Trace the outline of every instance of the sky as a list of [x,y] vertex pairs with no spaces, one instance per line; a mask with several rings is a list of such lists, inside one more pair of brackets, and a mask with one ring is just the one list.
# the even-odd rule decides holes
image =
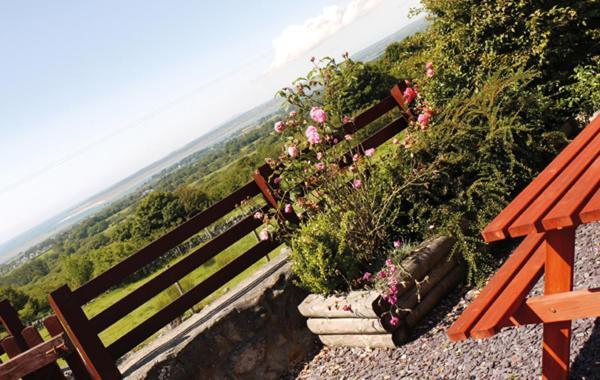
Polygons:
[[339,58],[344,51],[356,52],[398,30],[408,23],[408,9],[418,5],[418,0],[198,1],[184,0],[75,1],[57,0],[51,1],[8,0],[0,2],[0,188],[0,244],[73,206],[211,130],[228,119],[273,97],[275,91],[309,70],[309,57],[333,56]]

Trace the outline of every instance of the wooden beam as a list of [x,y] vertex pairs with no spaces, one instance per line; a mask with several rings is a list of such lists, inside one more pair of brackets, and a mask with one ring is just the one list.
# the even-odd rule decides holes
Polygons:
[[530,258],[543,241],[544,233],[529,235],[515,250],[488,283],[477,297],[453,324],[448,330],[447,334],[452,341],[457,341],[467,339],[470,335],[470,331],[485,313],[496,299],[508,285],[514,277]]
[[544,267],[546,253],[544,244],[540,244],[536,251],[522,268],[516,274],[513,279],[493,303],[479,321],[473,328],[470,335],[475,338],[486,338],[495,335],[502,327],[502,323],[506,318],[510,316],[525,302],[527,295],[542,275]]
[[[571,228],[546,232],[545,294],[547,295],[571,291],[573,284],[573,272],[575,229]],[[571,331],[571,321],[544,323],[543,336],[542,378],[549,380],[567,380],[569,376],[569,366]]]
[[583,318],[596,317],[600,317],[600,288],[585,289],[569,292],[565,292],[531,298],[527,301],[527,305],[538,318],[546,323],[566,321]]
[[73,349],[63,333],[26,351],[12,358],[5,363],[0,364],[0,378],[4,380],[16,380],[41,368],[56,361],[64,354]]

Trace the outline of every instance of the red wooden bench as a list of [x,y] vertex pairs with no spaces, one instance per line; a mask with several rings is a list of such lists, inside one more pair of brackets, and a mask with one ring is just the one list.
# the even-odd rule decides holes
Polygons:
[[[580,224],[600,220],[600,117],[596,117],[482,232],[485,241],[492,242],[511,237],[526,237],[476,298],[448,330],[449,339],[456,341],[468,338],[484,338],[492,336],[504,327],[543,323],[542,378],[547,379],[568,379],[569,365],[571,323],[573,319],[600,316],[600,288],[572,291],[575,229]],[[527,298],[528,293],[545,272],[544,296]]]
[[72,372],[72,376],[78,380],[88,380],[89,376],[81,359],[75,351],[58,320],[54,315],[45,318],[43,322],[52,338],[44,342],[38,331],[33,325],[25,327],[19,318],[17,312],[7,300],[2,300],[0,304],[0,322],[9,335],[0,341],[1,353],[5,352],[9,358],[8,362],[0,363],[0,380],[15,380],[21,378],[25,380],[60,380],[65,378],[56,362],[57,359],[62,358],[66,360]]

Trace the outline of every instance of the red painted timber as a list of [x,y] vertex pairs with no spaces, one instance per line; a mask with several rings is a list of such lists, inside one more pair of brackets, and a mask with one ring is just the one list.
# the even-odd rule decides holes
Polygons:
[[477,297],[467,308],[448,330],[447,334],[452,341],[464,340],[470,336],[470,331],[502,292],[512,280],[521,267],[523,267],[543,241],[544,234],[532,234],[525,239],[515,250],[488,283]]
[[471,332],[471,336],[478,339],[490,337],[499,332],[502,326],[502,322],[516,311],[525,302],[527,295],[543,274],[546,253],[545,244],[540,244],[533,255],[529,259],[526,263],[516,274],[510,283],[496,299],[479,321],[473,328]]
[[[574,228],[566,228],[566,229],[550,231],[546,235],[545,290],[546,295],[570,291],[572,291],[575,232]],[[571,336],[571,321],[543,323],[542,378],[550,380],[567,380],[569,376],[570,344]]]
[[600,187],[587,203],[581,211],[579,215],[580,219],[583,223],[588,223],[600,220]]
[[483,231],[482,235],[485,241],[490,242],[504,239],[509,236],[508,232],[508,228],[519,216],[546,188],[563,170],[566,166],[600,131],[600,117],[596,117],[585,129],[581,131],[575,139],[568,145],[564,149],[506,208],[491,222],[486,227]]
[[570,292],[565,292],[535,297],[528,299],[527,304],[532,311],[545,323],[552,322],[568,321],[583,318],[600,317],[600,287],[593,289],[582,289]]
[[511,225],[508,230],[512,237],[522,236],[532,232],[540,232],[544,229],[541,223],[541,218],[557,203],[588,168],[600,154],[600,134],[597,134],[594,138],[566,168],[561,173],[535,200]]
[[600,184],[600,156],[598,156],[592,164],[579,179],[550,211],[542,220],[542,224],[545,230],[557,229],[567,227],[573,227],[581,223],[578,213],[582,209],[598,188]]

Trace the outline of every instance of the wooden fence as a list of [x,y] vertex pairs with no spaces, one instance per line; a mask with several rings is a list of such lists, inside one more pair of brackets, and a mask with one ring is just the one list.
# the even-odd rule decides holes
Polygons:
[[[77,289],[71,290],[66,284],[49,295],[50,304],[75,347],[81,355],[92,379],[121,379],[121,374],[116,365],[117,360],[196,304],[203,300],[281,244],[277,241],[267,240],[259,242],[200,283],[126,333],[113,343],[105,347],[100,338],[99,334],[197,268],[260,226],[262,222],[249,215],[225,231],[90,319],[85,314],[82,307],[108,290],[123,283],[126,278],[232,211],[243,201],[261,194],[266,204],[261,209],[278,208],[278,203],[273,191],[276,186],[271,177],[273,170],[266,164],[254,171],[253,180],[225,198],[158,239]],[[404,109],[403,92],[405,84],[400,83],[392,88],[389,96],[356,117],[353,122],[344,126],[346,133],[354,133],[396,108]],[[367,138],[355,150],[365,150],[380,145],[407,127],[405,113]],[[294,213],[290,218],[297,218]]]

